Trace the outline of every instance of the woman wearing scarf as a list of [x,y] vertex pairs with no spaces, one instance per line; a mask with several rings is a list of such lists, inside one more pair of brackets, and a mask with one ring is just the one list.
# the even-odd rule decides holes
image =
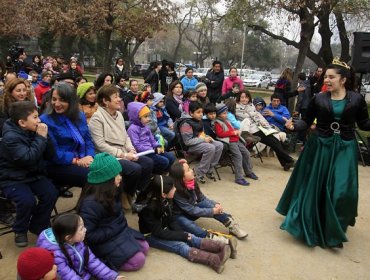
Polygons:
[[66,83],[60,83],[52,89],[50,105],[45,112],[40,118],[48,127],[48,133],[53,143],[55,151],[54,156],[47,167],[48,175],[56,185],[64,186],[64,185],[84,187],[87,179],[88,168],[92,161],[95,154],[94,149],[94,145],[91,138],[87,124],[85,114],[79,110],[79,106],[76,91],[73,87]]
[[166,102],[166,108],[171,118],[175,123],[176,119],[180,118],[183,111],[183,87],[182,83],[178,80],[177,80],[173,82],[172,82],[169,88],[169,91],[167,95]]

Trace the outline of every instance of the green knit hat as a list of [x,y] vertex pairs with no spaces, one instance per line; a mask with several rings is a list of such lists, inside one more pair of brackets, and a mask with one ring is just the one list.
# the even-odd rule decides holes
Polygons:
[[78,95],[80,99],[84,97],[87,92],[90,88],[94,88],[94,84],[91,82],[85,82],[87,83],[80,84],[77,88],[77,95]]
[[93,184],[98,184],[106,182],[112,179],[118,175],[122,170],[121,166],[117,159],[110,155],[106,153],[98,153],[95,157],[89,168],[88,179],[87,178],[88,183]]

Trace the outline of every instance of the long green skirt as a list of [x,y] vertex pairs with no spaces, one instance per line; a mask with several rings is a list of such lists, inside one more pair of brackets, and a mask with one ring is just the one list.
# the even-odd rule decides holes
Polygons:
[[313,135],[309,138],[299,159],[276,209],[281,214],[287,216],[280,227],[304,242],[309,246],[336,247],[347,241],[345,233],[349,225],[354,226],[357,214],[358,196],[358,173],[357,148],[355,140],[343,141],[337,133],[331,137],[325,138]]

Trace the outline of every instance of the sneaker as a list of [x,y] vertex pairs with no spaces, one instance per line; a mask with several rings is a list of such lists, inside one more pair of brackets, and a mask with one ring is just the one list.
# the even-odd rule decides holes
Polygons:
[[283,166],[284,171],[288,171],[289,169],[294,167],[295,165],[295,161],[287,163]]
[[243,239],[247,237],[248,236],[247,232],[246,232],[240,228],[239,224],[234,221],[232,221],[232,222],[229,226],[229,233],[233,235],[239,239]]
[[27,233],[15,233],[15,245],[18,247],[24,247],[28,246],[28,240]]
[[214,173],[211,171],[207,173],[206,176],[208,178],[212,180],[215,180],[216,179]]
[[258,180],[259,179],[257,175],[253,172],[247,175],[245,176],[254,180]]
[[206,180],[204,176],[196,176],[196,178],[200,183],[205,184],[206,182]]
[[240,185],[246,186],[250,185],[250,183],[244,179],[238,179],[234,181],[236,182],[235,183],[239,184]]

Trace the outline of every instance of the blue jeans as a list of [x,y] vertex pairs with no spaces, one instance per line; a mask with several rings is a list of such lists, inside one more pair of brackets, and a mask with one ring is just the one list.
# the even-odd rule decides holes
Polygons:
[[163,137],[168,141],[168,143],[172,142],[174,140],[175,136],[175,135],[174,131],[169,129],[169,128],[161,126],[159,128]]
[[170,166],[172,165],[175,160],[175,156],[171,153],[169,152],[165,152],[161,154],[150,154],[146,156],[149,157],[153,160],[154,164],[153,169],[153,173],[157,174],[161,174],[169,170]]
[[[2,189],[5,196],[16,204],[16,219],[13,225],[13,229],[15,233],[25,233],[29,230],[33,233],[38,234],[42,231],[50,226],[50,216],[58,197],[58,191],[48,178],[42,177],[41,179],[28,183],[21,183],[5,187]],[[34,197],[37,196],[37,201]]]
[[197,237],[193,235],[192,236],[191,241],[187,243],[182,241],[175,241],[160,239],[155,237],[151,235],[147,235],[146,239],[150,246],[151,247],[175,253],[185,258],[188,258],[190,249],[191,247],[200,248],[200,246],[202,238]]
[[[183,215],[177,215],[176,218],[177,221],[184,231],[187,232],[191,233],[199,237],[204,238],[207,236],[207,230],[204,229],[198,226],[194,221],[198,218],[196,217],[190,217]],[[197,207],[202,208],[214,208],[215,204],[214,202],[206,198],[202,201],[196,204]],[[217,214],[213,216],[213,218],[224,224],[229,220],[230,215],[226,213],[221,213],[223,214]]]

